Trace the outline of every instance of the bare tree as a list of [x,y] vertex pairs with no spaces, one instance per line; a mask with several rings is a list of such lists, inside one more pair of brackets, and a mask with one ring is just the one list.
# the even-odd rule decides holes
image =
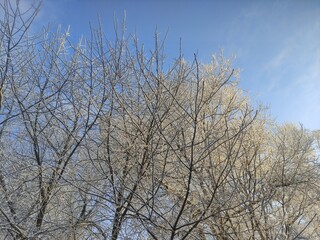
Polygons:
[[37,38],[35,42],[26,33],[40,6],[33,7],[25,13],[20,11],[19,0],[14,6],[10,0],[3,3],[4,17],[1,28],[2,32],[2,49],[4,53],[1,60],[3,64],[1,68],[2,79],[1,86],[4,97],[1,120],[1,163],[2,167],[0,179],[2,195],[1,206],[1,229],[4,237],[10,237],[14,239],[45,238],[54,238],[71,231],[79,224],[86,226],[90,225],[89,229],[94,235],[95,224],[89,222],[84,225],[83,221],[88,220],[91,210],[88,204],[89,199],[69,183],[70,179],[76,181],[79,157],[85,144],[85,139],[91,131],[96,131],[96,123],[104,104],[107,100],[104,82],[99,71],[93,56],[84,55],[82,46],[73,46],[68,40],[68,32],[47,33],[43,35],[43,39]]

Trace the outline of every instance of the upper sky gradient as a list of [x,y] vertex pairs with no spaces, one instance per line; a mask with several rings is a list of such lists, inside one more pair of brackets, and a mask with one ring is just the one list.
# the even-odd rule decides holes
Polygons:
[[209,63],[213,54],[223,49],[226,57],[235,56],[234,66],[241,69],[240,87],[248,93],[255,103],[261,103],[269,107],[272,115],[278,123],[289,122],[300,123],[310,129],[320,129],[320,0],[315,0],[245,1],[233,0],[220,1],[190,0],[89,0],[44,0],[42,10],[35,25],[61,24],[64,29],[70,25],[71,38],[76,39],[87,34],[90,21],[93,26],[97,26],[97,16],[99,16],[106,34],[112,36],[114,15],[121,21],[126,11],[127,32],[136,33],[141,41],[150,46],[153,42],[155,29],[163,38],[168,31],[166,42],[166,53],[168,60],[176,58],[179,47],[179,42],[181,37],[184,55],[188,59],[192,59],[194,53],[198,53],[198,57],[202,62]]

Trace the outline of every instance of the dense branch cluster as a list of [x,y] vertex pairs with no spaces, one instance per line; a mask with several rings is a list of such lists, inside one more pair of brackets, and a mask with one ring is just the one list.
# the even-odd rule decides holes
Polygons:
[[320,239],[319,192],[319,132],[313,132],[292,124],[278,126],[267,115],[263,109],[253,107],[248,98],[238,87],[238,71],[232,69],[231,62],[220,56],[215,56],[210,64],[200,64],[196,57],[189,63],[181,56],[168,64],[164,56],[164,43],[155,35],[155,48],[149,52],[133,37],[127,37],[124,32],[117,32],[114,41],[107,40],[101,28],[91,30],[91,36],[74,45],[69,39],[69,33],[59,30],[55,33],[48,32],[36,37],[30,37],[28,30],[39,9],[36,5],[23,12],[19,7],[19,3],[6,0],[2,5],[0,32],[0,106],[0,239],[211,239],[215,240],[238,239],[282,240],[287,239]]

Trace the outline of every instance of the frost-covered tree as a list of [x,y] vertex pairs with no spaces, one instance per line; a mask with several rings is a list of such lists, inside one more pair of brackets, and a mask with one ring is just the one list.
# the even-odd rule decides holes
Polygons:
[[171,64],[165,57],[164,44],[156,33],[154,50],[145,50],[136,37],[128,36],[123,29],[118,29],[112,41],[106,38],[101,26],[97,29],[92,28],[90,36],[75,44],[69,38],[69,32],[58,29],[55,33],[47,29],[43,34],[33,35],[28,31],[41,6],[33,4],[25,13],[18,2],[6,0],[1,2],[0,49],[0,239],[218,239],[319,239],[319,217],[317,213],[319,206],[319,134],[291,124],[280,126],[270,120],[264,109],[252,106],[249,97],[238,87],[239,71],[232,68],[232,62],[221,55],[214,56],[210,64],[199,63],[196,55],[188,62],[181,53]]

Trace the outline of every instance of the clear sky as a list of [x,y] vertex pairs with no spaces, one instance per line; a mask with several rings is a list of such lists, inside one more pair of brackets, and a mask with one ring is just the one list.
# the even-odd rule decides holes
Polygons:
[[233,0],[210,1],[200,0],[73,0],[43,0],[43,8],[36,22],[38,26],[50,23],[61,24],[64,29],[70,25],[71,35],[75,40],[89,31],[89,20],[96,27],[98,14],[106,32],[112,36],[114,13],[120,21],[126,11],[127,32],[137,33],[140,41],[152,47],[156,28],[162,37],[168,32],[166,46],[168,60],[176,58],[179,47],[179,39],[182,38],[182,44],[186,59],[192,59],[193,53],[197,52],[200,60],[209,63],[213,53],[219,53],[219,49],[223,49],[226,57],[235,56],[234,66],[241,68],[241,88],[248,92],[255,103],[262,103],[270,107],[271,114],[279,122],[290,122],[301,123],[308,129],[320,129],[320,0]]

